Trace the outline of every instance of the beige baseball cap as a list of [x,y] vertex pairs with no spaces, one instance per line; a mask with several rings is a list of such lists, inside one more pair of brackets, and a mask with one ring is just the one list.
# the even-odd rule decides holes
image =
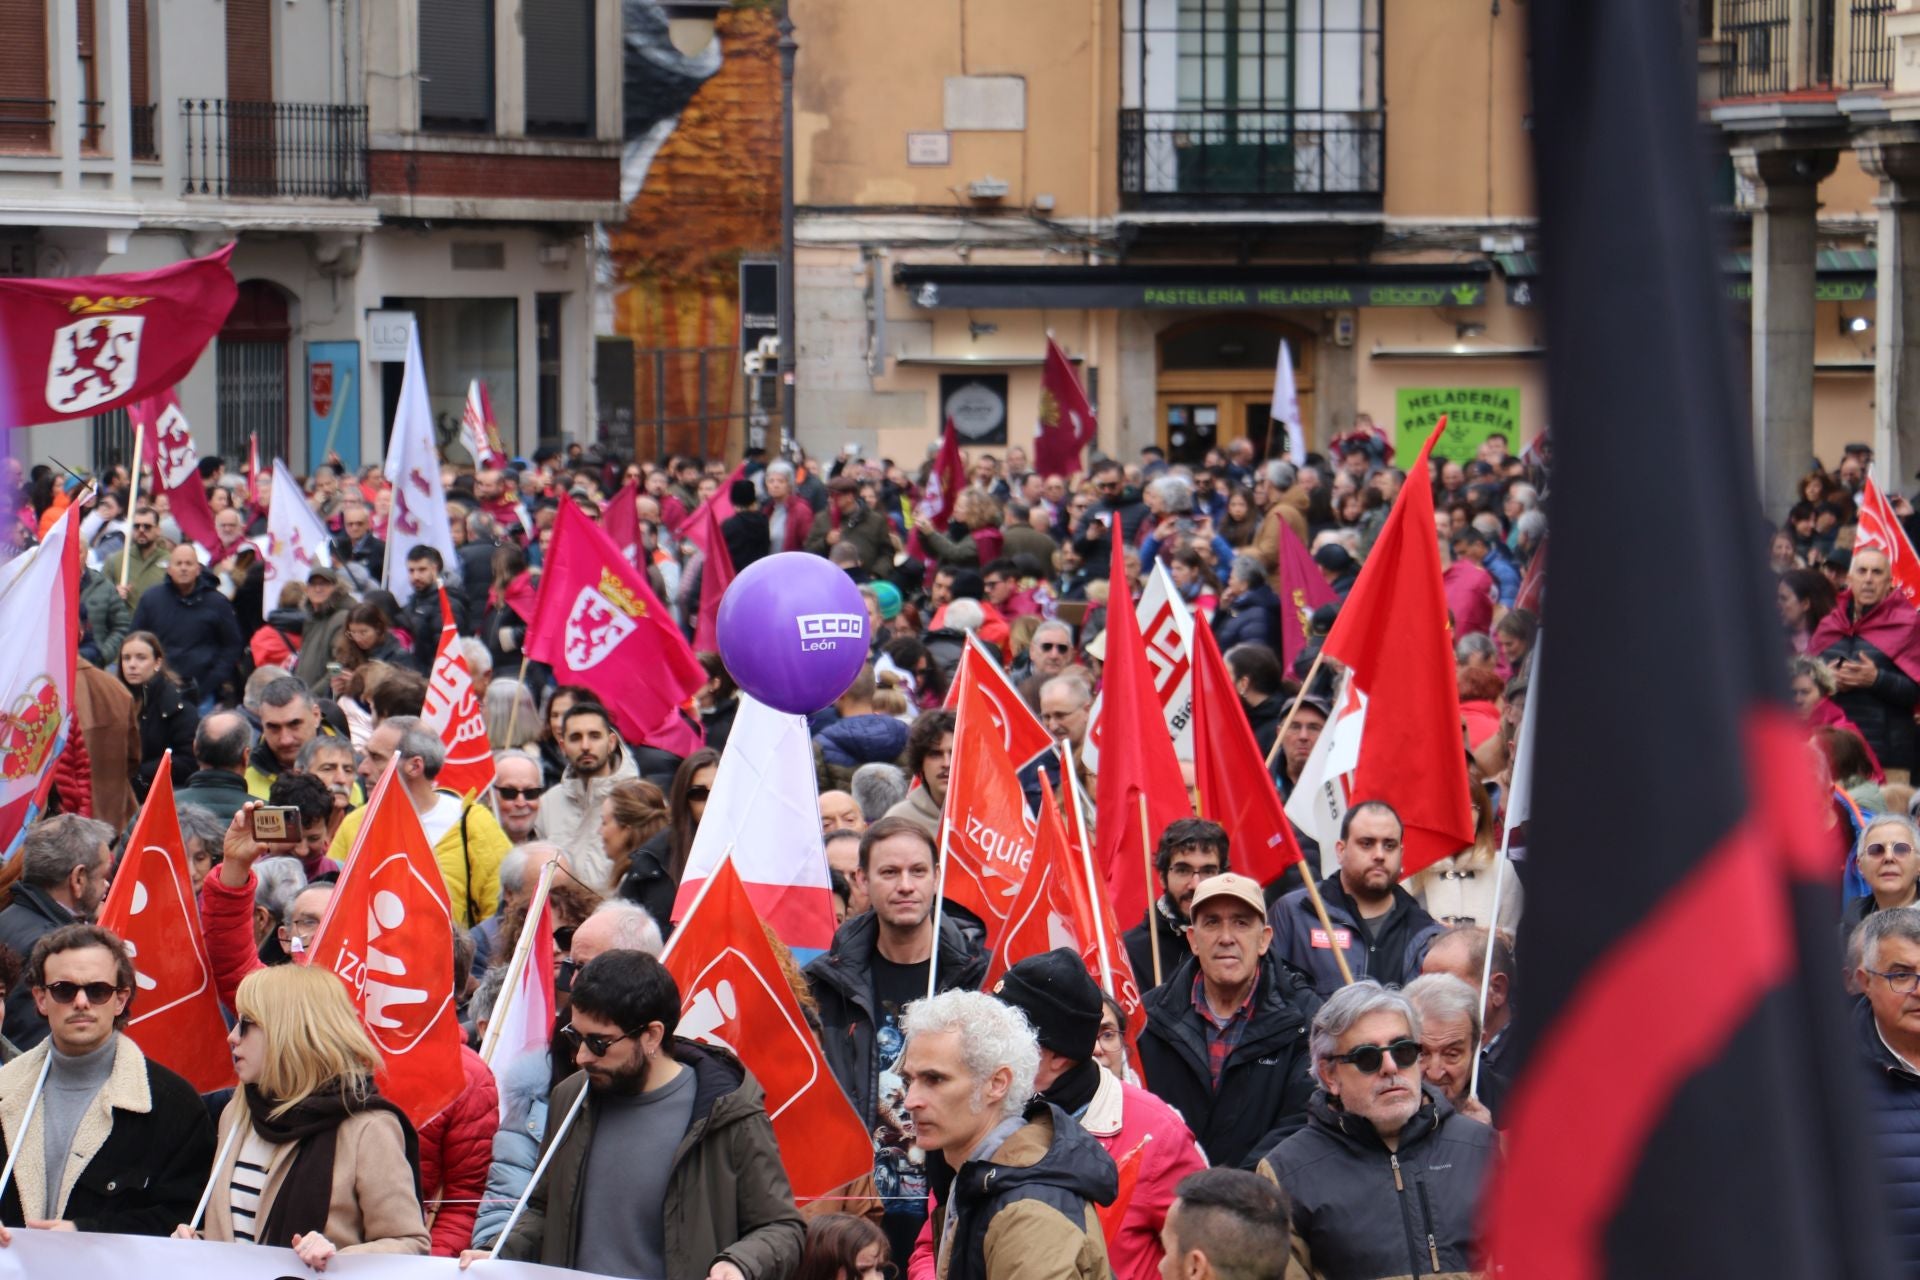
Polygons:
[[1204,902],[1215,898],[1230,897],[1247,904],[1264,918],[1268,910],[1261,884],[1250,877],[1232,872],[1226,872],[1202,881],[1197,887],[1189,909],[1191,913],[1196,912]]

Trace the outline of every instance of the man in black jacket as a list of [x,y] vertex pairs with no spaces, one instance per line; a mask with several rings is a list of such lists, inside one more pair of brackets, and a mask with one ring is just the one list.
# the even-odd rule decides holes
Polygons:
[[[1085,538],[1092,525],[1099,524],[1111,529],[1117,523],[1128,547],[1137,545],[1140,525],[1150,514],[1138,488],[1127,485],[1124,466],[1110,459],[1095,463],[1089,476],[1098,495],[1094,504],[1072,528],[1074,538]],[[1103,557],[1109,554],[1103,538],[1099,554]]]
[[912,819],[888,816],[873,824],[863,835],[854,882],[870,898],[870,910],[847,920],[837,931],[831,949],[804,970],[819,1003],[824,1057],[876,1140],[875,1180],[884,1211],[883,1224],[895,1257],[909,1257],[925,1214],[928,1189],[924,1166],[910,1158],[915,1132],[904,1105],[906,1087],[899,1070],[905,1042],[899,1021],[906,1005],[929,994],[930,976],[935,990],[978,988],[988,964],[984,950],[951,915],[944,919],[937,940],[931,915],[937,888],[936,847],[924,829]]
[[1256,1146],[1264,1132],[1278,1136],[1298,1127],[1314,1087],[1309,1068],[1307,1028],[1318,1000],[1268,954],[1273,930],[1266,924],[1261,887],[1250,878],[1227,872],[1202,883],[1195,892],[1188,941],[1193,957],[1146,998],[1147,1025],[1138,1043],[1147,1087],[1179,1111],[1214,1166],[1237,1166],[1272,1142]]
[[[409,549],[407,563],[408,579],[412,592],[401,611],[400,623],[412,637],[411,663],[424,675],[431,675],[443,626],[440,589],[444,564],[439,550],[424,544]],[[447,598],[457,631],[463,635],[472,633],[467,621],[465,596],[457,591],[448,591]]]
[[240,712],[217,712],[202,719],[194,732],[193,755],[199,767],[176,793],[176,805],[198,805],[226,821],[251,798],[247,788],[245,772],[252,737],[250,727]]
[[1395,809],[1380,800],[1352,804],[1343,817],[1335,852],[1339,868],[1319,884],[1333,931],[1323,927],[1304,887],[1284,895],[1269,909],[1277,954],[1283,961],[1309,976],[1323,999],[1339,989],[1345,982],[1335,951],[1343,952],[1354,977],[1372,977],[1389,986],[1400,986],[1419,974],[1428,947],[1443,929],[1399,883],[1403,858],[1403,826]]
[[[1163,893],[1148,907],[1145,919],[1122,936],[1138,988],[1146,993],[1175,970],[1192,955],[1187,943],[1194,892],[1201,883],[1230,869],[1227,832],[1219,824],[1201,819],[1177,819],[1164,830],[1154,858]],[[1159,956],[1155,964],[1156,937]]]
[[342,506],[340,513],[341,532],[333,538],[334,559],[338,562],[351,562],[361,567],[377,583],[385,572],[386,543],[372,532],[371,512],[364,504],[349,503]]
[[[145,1057],[133,1041],[122,1034],[135,986],[134,967],[121,938],[95,925],[74,924],[45,935],[33,948],[23,979],[50,1028],[49,1041],[0,1069],[0,1115],[6,1135],[23,1135],[13,1179],[0,1192],[0,1221],[13,1227],[163,1236],[189,1220],[214,1160],[214,1136],[210,1116],[191,1084]],[[47,1084],[32,1112],[28,1107],[43,1069]],[[11,1234],[0,1227],[0,1246],[11,1242]]]
[[196,692],[202,712],[210,711],[221,686],[234,683],[245,644],[233,606],[219,591],[190,543],[180,543],[168,554],[167,581],[149,589],[140,599],[132,620],[132,631],[150,631],[160,639],[170,670]]
[[[56,815],[29,828],[22,843],[20,879],[13,885],[12,902],[0,915],[0,943],[21,958],[29,957],[40,938],[65,926],[91,918],[106,895],[114,860],[109,845],[115,833],[107,823],[75,815]],[[47,1034],[46,1017],[37,1009],[31,985],[22,977],[7,996],[3,1029],[6,1039],[18,1050],[36,1046]]]
[[769,522],[767,516],[759,510],[757,493],[752,481],[743,478],[732,482],[729,488],[729,498],[735,511],[721,523],[721,534],[736,574],[771,553]]
[[1470,1272],[1482,1265],[1474,1250],[1476,1205],[1498,1149],[1493,1129],[1454,1111],[1443,1095],[1420,1079],[1420,1016],[1404,996],[1367,980],[1344,987],[1317,1013],[1312,1030],[1313,1062],[1321,1089],[1312,1096],[1306,1127],[1279,1142],[1259,1166],[1287,1193],[1292,1212],[1294,1258],[1304,1273],[1335,1280],[1371,1280],[1380,1276]]

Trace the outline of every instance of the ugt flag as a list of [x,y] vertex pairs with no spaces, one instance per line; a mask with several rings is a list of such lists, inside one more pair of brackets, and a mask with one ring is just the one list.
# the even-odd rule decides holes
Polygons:
[[464,1085],[459,1050],[463,1040],[453,988],[452,911],[441,872],[410,798],[390,764],[375,789],[364,820],[311,947],[313,965],[335,972],[346,984],[384,1063],[378,1081],[381,1092],[402,1108],[417,1128],[433,1118],[457,1096]]
[[[1193,759],[1192,690],[1191,654],[1193,619],[1163,563],[1157,560],[1146,574],[1141,596],[1135,610],[1139,633],[1146,639],[1145,657],[1151,671],[1154,693],[1178,760]],[[1088,769],[1098,774],[1103,733],[1105,687],[1091,707],[1083,752]]]
[[234,1067],[205,942],[178,818],[168,751],[127,841],[126,850],[99,913],[99,923],[124,940],[137,973],[126,1032],[149,1058],[172,1070],[204,1094],[234,1083]]
[[198,455],[186,418],[173,388],[131,404],[128,411],[130,421],[138,428],[144,428],[142,464],[151,468],[154,488],[167,494],[169,511],[184,534],[218,560],[224,558],[227,551],[214,525],[214,515],[198,470]]
[[228,263],[234,246],[228,245],[205,258],[191,259],[152,271],[62,279],[0,279],[0,427],[16,427],[102,414],[176,385],[189,372],[225,320],[238,294]]
[[1920,605],[1920,562],[1897,516],[1885,495],[1869,476],[1864,479],[1854,551],[1870,548],[1881,550],[1888,556],[1892,580],[1909,601]]
[[485,719],[475,694],[473,681],[460,642],[444,585],[439,592],[443,626],[423,705],[422,719],[440,736],[446,747],[446,760],[436,781],[439,786],[468,797],[479,793],[494,784],[495,770]]
[[751,895],[728,857],[715,868],[661,958],[681,991],[682,1007],[677,1034],[730,1051],[753,1075],[765,1091],[765,1105],[796,1201],[819,1198],[873,1171],[873,1146],[862,1122],[831,1073],[765,933]]
[[450,581],[459,581],[459,566],[441,482],[433,416],[419,342],[418,323],[410,327],[407,359],[384,472],[392,487],[384,580],[390,588],[406,582],[406,560],[414,547],[424,545],[436,549],[442,558],[443,573]]
[[0,864],[13,855],[17,841],[44,801],[45,786],[53,761],[64,748],[71,719],[78,642],[77,629],[81,547],[76,528],[84,507],[76,500],[54,525],[41,545],[0,564],[0,618],[7,619],[6,642],[0,646],[0,840]]
[[552,666],[556,683],[584,686],[593,691],[610,713],[620,734],[630,741],[647,741],[707,679],[705,671],[668,612],[649,589],[644,577],[601,530],[572,501],[562,501],[526,642],[529,658]]

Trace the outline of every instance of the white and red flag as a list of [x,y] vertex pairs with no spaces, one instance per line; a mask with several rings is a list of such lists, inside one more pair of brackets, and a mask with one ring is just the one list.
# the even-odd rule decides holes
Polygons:
[[410,329],[408,352],[385,465],[385,475],[392,487],[392,502],[388,522],[384,582],[391,588],[406,583],[406,563],[414,546],[427,546],[439,551],[445,576],[458,582],[459,566],[442,484],[433,415],[416,322]]
[[304,492],[282,460],[275,458],[272,469],[265,554],[262,558],[265,599],[276,602],[281,588],[288,581],[305,582],[311,569],[331,562],[331,545],[325,525],[307,503]]
[[503,450],[486,383],[478,378],[470,381],[462,419],[462,442],[472,458],[476,468],[496,468],[505,466],[508,460]]
[[123,939],[136,970],[135,994],[129,1008],[126,1032],[150,1058],[185,1078],[200,1093],[210,1092],[234,1083],[234,1068],[179,824],[168,750],[127,841],[126,850],[99,913],[99,924]]
[[500,992],[490,1014],[480,1053],[492,1071],[498,1086],[503,1120],[516,1065],[531,1059],[544,1059],[549,1051],[556,1013],[554,940],[549,892],[558,864],[550,860],[542,869]]
[[459,637],[444,585],[439,592],[443,626],[423,705],[422,719],[439,734],[446,747],[446,760],[436,781],[439,787],[470,797],[484,791],[494,783],[495,769],[485,718],[475,694],[471,673],[459,645]]
[[1909,601],[1920,605],[1920,560],[1884,493],[1869,476],[1865,478],[1860,497],[1858,523],[1854,545],[1855,550],[1871,548],[1882,550],[1889,558],[1892,579]]
[[14,856],[18,840],[44,804],[53,762],[64,748],[71,724],[77,653],[81,541],[76,531],[84,503],[75,501],[49,531],[41,545],[0,564],[0,618],[6,619],[6,642],[0,646],[0,852],[0,864]]
[[202,547],[216,560],[223,559],[229,548],[223,543],[214,525],[214,515],[198,470],[198,456],[190,428],[173,388],[133,403],[128,409],[129,420],[138,428],[144,428],[142,464],[150,468],[154,489],[167,494],[169,512],[185,536]]
[[[1193,618],[1163,563],[1156,561],[1145,577],[1141,597],[1134,610],[1139,632],[1146,641],[1145,657],[1151,672],[1154,692],[1178,759],[1185,761],[1193,760],[1192,689],[1191,663]],[[1104,689],[1091,706],[1083,753],[1088,769],[1097,775],[1100,765],[1105,697]]]
[[728,857],[713,869],[661,958],[680,990],[682,1005],[677,1035],[723,1048],[738,1058],[765,1090],[765,1106],[795,1198],[803,1204],[873,1172],[873,1146],[865,1128],[831,1071],[769,942],[752,894]]

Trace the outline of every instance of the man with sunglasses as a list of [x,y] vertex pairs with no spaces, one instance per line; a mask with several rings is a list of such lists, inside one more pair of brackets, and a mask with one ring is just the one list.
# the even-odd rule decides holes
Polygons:
[[[0,1143],[0,1163],[8,1142],[21,1143],[12,1181],[0,1190],[0,1247],[11,1243],[10,1227],[163,1236],[189,1218],[213,1164],[214,1138],[210,1115],[186,1080],[147,1058],[123,1033],[135,987],[134,967],[121,938],[95,925],[73,924],[47,934],[34,945],[22,979],[49,1028],[47,1042],[0,1068],[0,1097],[7,1121]],[[44,1072],[45,1085],[32,1112],[28,1102]]]
[[509,839],[517,845],[534,839],[539,813],[539,801],[545,790],[541,765],[534,756],[518,748],[495,752],[496,778],[494,793],[498,800],[500,824]]
[[1080,516],[1072,531],[1075,538],[1083,538],[1096,523],[1111,529],[1116,523],[1128,546],[1137,545],[1139,527],[1151,514],[1142,498],[1140,490],[1127,484],[1125,470],[1120,463],[1109,459],[1094,464],[1090,477],[1096,495],[1095,504]]
[[[168,558],[174,546],[173,542],[161,535],[158,513],[153,507],[143,504],[135,510],[130,523],[130,541],[122,550],[107,558],[100,571],[115,585],[120,597],[130,603],[137,602],[147,590],[166,581]],[[122,560],[129,560],[126,582],[121,586]]]
[[1439,1090],[1422,1080],[1421,1016],[1404,995],[1365,978],[1337,991],[1313,1018],[1311,1046],[1318,1089],[1309,1106],[1306,1126],[1272,1148],[1258,1166],[1284,1190],[1291,1204],[1294,1258],[1304,1272],[1332,1280],[1372,1280],[1376,1277],[1470,1272],[1482,1264],[1475,1252],[1475,1210],[1498,1149],[1493,1129],[1456,1111]]
[[[676,1038],[682,999],[674,979],[657,959],[640,951],[618,950],[602,954],[583,967],[572,985],[570,1019],[554,1042],[556,1052],[569,1052],[580,1070],[554,1089],[548,1109],[549,1124],[557,1126],[584,1089],[588,1100],[569,1129],[550,1146],[552,1160],[499,1256],[607,1276],[774,1280],[791,1274],[801,1259],[805,1230],[784,1171],[760,1085],[730,1053]],[[462,1267],[486,1254],[471,1249],[462,1255]]]

